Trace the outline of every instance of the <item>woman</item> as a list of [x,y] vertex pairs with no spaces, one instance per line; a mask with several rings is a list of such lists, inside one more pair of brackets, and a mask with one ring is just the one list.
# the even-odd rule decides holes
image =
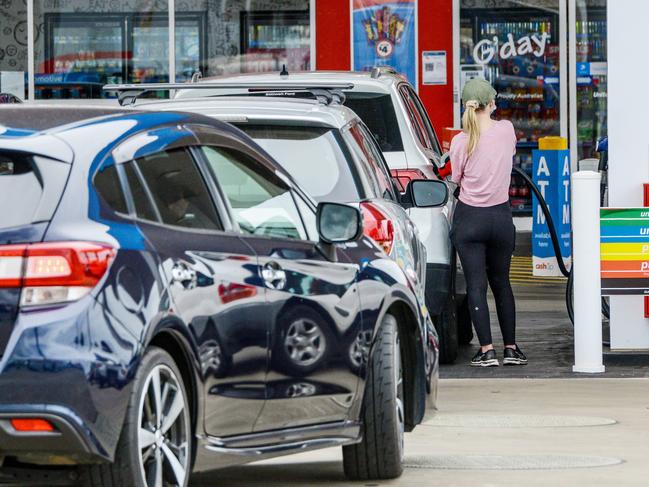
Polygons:
[[509,204],[509,185],[517,141],[512,123],[508,121],[495,121],[490,116],[496,109],[495,100],[496,92],[488,82],[482,79],[473,79],[466,84],[461,95],[465,110],[463,117],[463,132],[455,136],[451,144],[450,155],[453,166],[452,180],[460,186],[460,193],[452,224],[451,237],[460,258],[466,279],[470,313],[481,347],[471,362],[471,366],[498,366],[499,362],[492,341],[489,312],[487,301],[487,285],[489,284],[495,297],[497,314],[505,346],[503,365],[524,365],[528,360],[515,342],[515,302],[509,279],[511,259],[515,244],[515,229]]

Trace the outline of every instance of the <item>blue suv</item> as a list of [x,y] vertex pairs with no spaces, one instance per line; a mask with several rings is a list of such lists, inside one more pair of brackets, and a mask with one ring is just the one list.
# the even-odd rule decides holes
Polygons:
[[[68,480],[92,486],[187,486],[191,473],[315,448],[343,446],[345,473],[352,479],[392,478],[402,473],[403,432],[412,430],[434,404],[437,385],[437,339],[429,317],[400,267],[363,234],[359,209],[335,203],[315,204],[269,156],[237,128],[201,115],[101,108],[25,107],[0,109],[0,140],[0,374],[0,481],[54,484]],[[448,197],[443,183],[416,180],[403,198],[404,206],[442,206]],[[364,331],[372,337],[370,345],[353,343]]]

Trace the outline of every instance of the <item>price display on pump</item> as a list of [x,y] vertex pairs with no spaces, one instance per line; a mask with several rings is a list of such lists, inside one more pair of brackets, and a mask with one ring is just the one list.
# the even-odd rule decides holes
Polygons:
[[601,252],[601,286],[603,295],[649,295],[649,208],[602,208],[600,212]]

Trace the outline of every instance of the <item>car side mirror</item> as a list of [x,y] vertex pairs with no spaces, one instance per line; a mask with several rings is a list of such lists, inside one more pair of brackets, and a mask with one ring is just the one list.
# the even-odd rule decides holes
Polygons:
[[407,208],[415,207],[420,208],[427,208],[444,206],[447,202],[449,197],[449,193],[447,185],[443,181],[435,180],[414,180],[409,183],[406,189],[406,193],[402,197],[401,205]]
[[334,244],[339,243],[353,242],[359,240],[363,234],[363,221],[361,213],[359,209],[351,206],[337,203],[324,202],[318,204],[316,216],[316,222],[320,241],[317,246],[329,260],[334,261],[338,260]]
[[324,242],[330,244],[356,241],[363,235],[362,217],[359,209],[348,205],[326,202],[328,203],[320,203],[317,208],[317,226],[320,239]]

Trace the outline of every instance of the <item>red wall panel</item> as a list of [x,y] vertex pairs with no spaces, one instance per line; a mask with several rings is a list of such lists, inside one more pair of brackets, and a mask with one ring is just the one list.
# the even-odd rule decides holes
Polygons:
[[[440,137],[443,128],[453,126],[453,89],[452,0],[418,0],[418,62],[421,63],[421,52],[431,50],[443,50],[447,52],[447,86],[422,86],[421,65],[420,67],[418,92]],[[351,70],[350,0],[316,0],[316,70]]]
[[[453,33],[452,0],[418,0],[418,45],[419,51],[418,55],[419,69],[419,86],[418,92],[425,106],[437,132],[440,137],[443,127],[453,127],[453,46],[452,37]],[[447,51],[447,85],[422,85],[421,51]]]
[[316,70],[351,70],[351,58],[350,49],[351,43],[350,20],[350,0],[316,0]]

